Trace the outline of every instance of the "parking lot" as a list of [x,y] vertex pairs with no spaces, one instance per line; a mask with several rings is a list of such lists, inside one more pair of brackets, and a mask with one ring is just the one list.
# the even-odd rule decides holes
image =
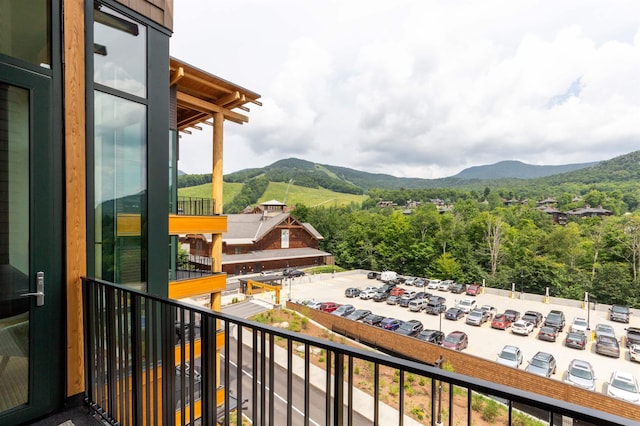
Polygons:
[[[496,360],[498,354],[506,344],[520,347],[524,357],[524,364],[519,368],[524,369],[529,359],[538,351],[550,352],[557,360],[557,372],[552,378],[558,380],[563,380],[570,361],[575,358],[589,361],[594,368],[597,378],[596,391],[606,393],[606,383],[614,370],[626,371],[640,378],[640,364],[629,360],[628,350],[621,344],[621,357],[617,359],[595,353],[595,342],[589,340],[585,350],[572,349],[564,346],[564,340],[574,318],[579,317],[589,318],[590,329],[593,330],[598,323],[605,323],[614,327],[618,341],[626,334],[625,327],[632,326],[640,326],[640,317],[631,315],[630,325],[609,321],[605,310],[590,310],[588,314],[585,308],[566,306],[552,303],[544,303],[542,294],[537,300],[524,300],[486,293],[475,296],[478,306],[487,304],[495,307],[498,312],[503,312],[507,309],[512,309],[523,313],[528,310],[541,312],[545,316],[552,309],[563,310],[567,324],[555,343],[536,339],[538,328],[528,336],[512,334],[510,329],[504,330],[492,329],[489,321],[479,327],[466,324],[464,318],[457,321],[448,320],[442,315],[431,315],[424,312],[412,312],[398,305],[389,305],[385,302],[345,297],[345,289],[352,287],[363,288],[374,285],[381,286],[382,282],[367,278],[366,272],[359,273],[344,273],[320,277],[308,277],[293,280],[291,289],[284,283],[283,291],[297,301],[312,299],[354,305],[356,309],[368,309],[377,314],[406,321],[416,319],[423,323],[425,329],[441,330],[446,334],[458,330],[467,333],[469,337],[469,347],[462,352],[488,359]],[[454,306],[456,301],[469,296],[434,290],[418,289],[400,284],[403,288],[419,291],[427,291],[435,295],[444,296],[447,300],[447,307]]]

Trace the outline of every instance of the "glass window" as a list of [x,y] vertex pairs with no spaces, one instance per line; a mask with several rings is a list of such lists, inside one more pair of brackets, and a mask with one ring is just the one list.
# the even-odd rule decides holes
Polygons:
[[146,131],[146,106],[101,92],[94,91],[95,199],[95,215],[96,277],[122,284],[140,284],[146,281],[146,252],[145,239],[147,194]]
[[9,0],[0,0],[0,53],[20,59],[43,67],[50,68],[51,60],[50,35],[50,0],[31,0],[27,1]]
[[146,27],[96,2],[94,10],[94,82],[140,97],[146,98]]

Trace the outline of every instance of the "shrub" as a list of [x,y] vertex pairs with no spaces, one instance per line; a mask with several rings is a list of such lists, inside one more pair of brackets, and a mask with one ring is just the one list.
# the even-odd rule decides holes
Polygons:
[[420,386],[425,386],[426,384],[426,379],[423,377],[421,377],[418,382]]
[[492,399],[487,400],[482,413],[482,419],[489,422],[495,422],[498,416],[498,405],[496,401]]
[[479,412],[483,409],[484,403],[484,399],[481,395],[474,393],[472,396],[472,402],[471,406],[473,411]]
[[425,415],[425,411],[421,408],[419,407],[415,407],[410,410],[410,413],[415,416],[418,420],[423,420]]

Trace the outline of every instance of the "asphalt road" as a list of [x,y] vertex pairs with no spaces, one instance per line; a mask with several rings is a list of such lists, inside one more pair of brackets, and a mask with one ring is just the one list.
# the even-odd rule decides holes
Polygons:
[[[397,305],[388,305],[384,302],[344,297],[345,288],[352,287],[362,288],[372,285],[381,285],[380,281],[367,279],[365,272],[328,276],[322,280],[314,280],[294,282],[292,289],[293,300],[313,299],[323,301],[330,301],[342,304],[349,303],[357,308],[368,309],[377,314],[404,320],[416,319],[421,321],[426,329],[440,329],[446,334],[456,330],[463,331],[469,335],[469,346],[464,352],[494,361],[504,345],[516,345],[523,351],[524,363],[520,368],[525,368],[529,359],[538,351],[550,352],[557,359],[557,372],[551,379],[564,380],[567,368],[571,360],[576,358],[588,361],[594,368],[597,378],[596,391],[606,393],[606,385],[612,372],[616,370],[628,371],[640,379],[640,364],[629,361],[628,351],[621,345],[621,357],[617,359],[595,353],[595,343],[590,341],[585,350],[572,349],[564,346],[564,339],[574,317],[589,317],[590,329],[594,330],[596,323],[606,323],[614,327],[618,340],[627,333],[623,329],[628,326],[640,326],[640,319],[637,315],[632,317],[629,325],[608,321],[606,311],[590,310],[588,315],[586,309],[543,302],[543,295],[539,296],[539,301],[515,299],[491,294],[481,294],[476,297],[478,306],[488,304],[495,307],[499,313],[507,309],[515,309],[522,314],[527,310],[539,311],[545,316],[552,309],[559,309],[565,313],[566,325],[556,342],[541,341],[536,338],[537,329],[529,336],[514,335],[508,330],[492,329],[488,322],[479,327],[465,324],[464,319],[453,321],[438,316],[412,312]],[[453,306],[457,300],[468,296],[433,290],[424,290],[447,298],[447,306]],[[409,289],[417,288],[402,286]]]

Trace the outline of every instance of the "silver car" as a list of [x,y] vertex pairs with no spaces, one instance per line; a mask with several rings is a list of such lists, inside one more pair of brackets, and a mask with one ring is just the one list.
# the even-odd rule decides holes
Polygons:
[[570,362],[566,375],[565,382],[574,386],[593,391],[595,391],[596,385],[596,377],[593,368],[589,362],[583,360],[575,359]]
[[506,345],[503,349],[498,355],[496,362],[499,364],[512,367],[517,368],[521,365],[523,361],[523,357],[522,353],[518,347],[510,345]]

